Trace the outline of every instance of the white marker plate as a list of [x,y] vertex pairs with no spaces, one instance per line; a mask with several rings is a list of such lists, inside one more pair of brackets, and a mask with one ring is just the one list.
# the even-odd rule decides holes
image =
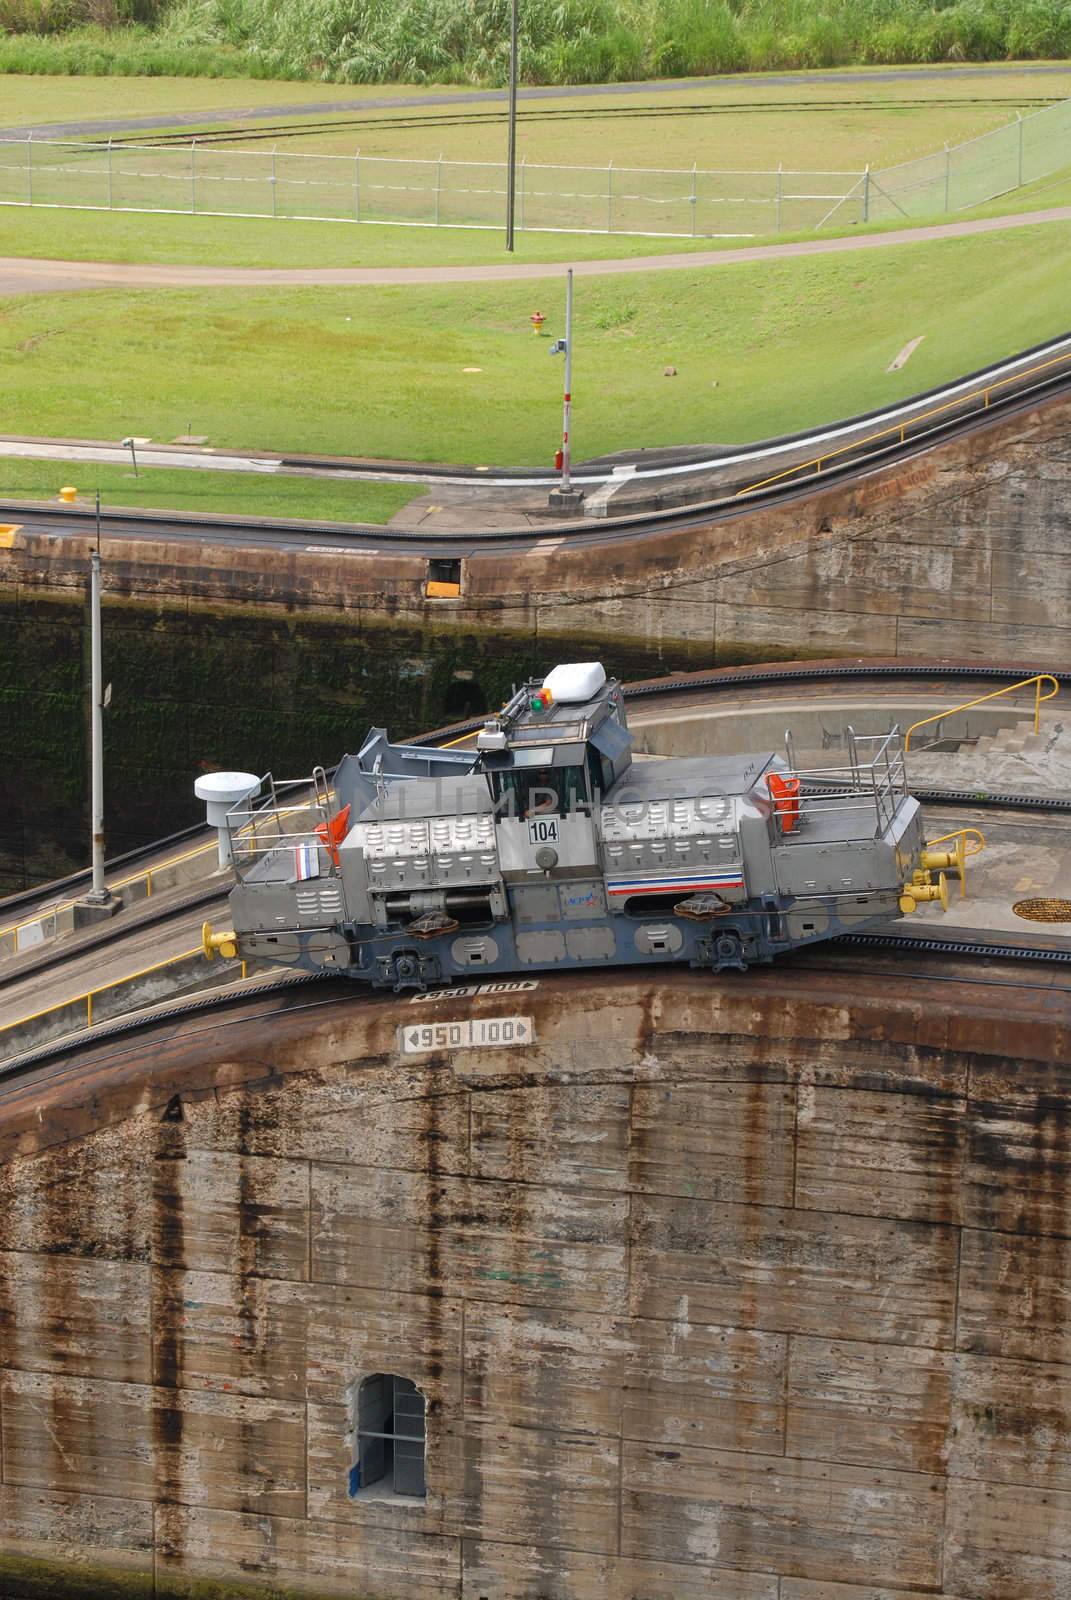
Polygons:
[[410,1004],[422,1004],[459,999],[479,995],[497,994],[501,995],[532,991],[538,987],[539,980],[511,979],[513,980],[501,980],[442,989],[433,989],[416,994],[411,997]]
[[494,1017],[404,1025],[398,1028],[399,1049],[403,1055],[412,1055],[447,1050],[489,1047],[527,1046],[534,1042],[536,1031],[531,1017]]

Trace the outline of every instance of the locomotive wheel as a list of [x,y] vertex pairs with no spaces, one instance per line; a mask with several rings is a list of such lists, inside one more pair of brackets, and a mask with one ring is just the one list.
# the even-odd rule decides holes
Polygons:
[[714,970],[718,972],[725,970],[736,970],[746,973],[748,965],[744,959],[742,941],[737,933],[726,932],[719,935],[714,944]]

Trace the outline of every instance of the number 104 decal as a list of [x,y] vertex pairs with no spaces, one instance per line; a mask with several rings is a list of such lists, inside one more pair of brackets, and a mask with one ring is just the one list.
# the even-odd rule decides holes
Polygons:
[[529,841],[534,844],[557,843],[559,839],[559,823],[556,817],[528,820],[528,833]]

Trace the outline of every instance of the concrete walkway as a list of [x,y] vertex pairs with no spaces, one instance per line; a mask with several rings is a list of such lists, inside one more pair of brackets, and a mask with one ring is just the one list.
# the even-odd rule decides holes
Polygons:
[[[297,269],[252,268],[68,261],[47,259],[0,257],[0,293],[9,295],[105,288],[263,287],[276,285],[361,287],[419,285],[560,278],[566,263],[473,264],[464,266]],[[578,277],[684,270],[880,249],[1010,230],[1035,225],[1071,221],[1071,205],[1032,212],[839,238],[653,256],[579,261],[572,268]]]

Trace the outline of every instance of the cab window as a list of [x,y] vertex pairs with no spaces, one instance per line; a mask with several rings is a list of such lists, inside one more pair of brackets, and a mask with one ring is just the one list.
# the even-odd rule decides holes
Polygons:
[[492,774],[492,788],[498,814],[525,818],[532,815],[551,814],[565,815],[586,807],[587,799],[583,768],[579,766],[559,766],[500,770]]

